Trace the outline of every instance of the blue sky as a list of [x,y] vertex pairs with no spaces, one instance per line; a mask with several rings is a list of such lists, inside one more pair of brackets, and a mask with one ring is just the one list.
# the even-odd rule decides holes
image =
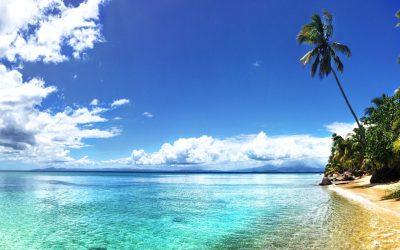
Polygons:
[[[310,78],[309,68],[301,65],[297,60],[310,48],[296,44],[296,36],[301,26],[309,21],[312,14],[328,9],[334,16],[334,39],[349,46],[353,52],[350,59],[343,58],[345,69],[340,78],[356,112],[360,117],[372,98],[383,93],[392,93],[398,85],[399,66],[396,62],[400,49],[399,42],[400,30],[394,28],[396,21],[394,14],[399,7],[394,0],[314,1],[275,0],[265,1],[126,1],[118,0],[102,2],[92,0],[101,12],[91,17],[100,35],[74,57],[72,53],[77,48],[62,41],[59,54],[64,54],[70,59],[48,62],[42,58],[28,59],[21,57],[17,60],[4,57],[3,62],[9,70],[19,70],[25,82],[36,77],[42,79],[46,86],[54,86],[58,90],[44,97],[38,110],[52,114],[62,111],[67,107],[94,107],[88,104],[94,99],[98,99],[98,106],[108,110],[101,116],[108,121],[99,123],[77,124],[79,128],[88,125],[107,131],[113,130],[118,132],[105,138],[80,138],[81,146],[63,146],[72,159],[88,159],[99,161],[130,158],[132,150],[142,149],[148,154],[158,151],[163,143],[172,143],[181,138],[200,138],[204,135],[226,142],[230,137],[236,140],[243,134],[252,140],[264,132],[268,138],[284,138],[292,136],[307,136],[326,141],[332,131],[325,126],[335,122],[354,123],[332,77],[323,80]],[[121,98],[128,99],[129,103],[116,108],[109,107],[112,102]],[[68,1],[65,6],[71,9],[79,8],[82,1]],[[187,155],[176,158],[172,164],[187,163]],[[12,159],[16,167],[23,161]],[[284,153],[295,157],[298,151]],[[257,165],[267,164],[260,157]],[[292,164],[303,162],[292,159]],[[125,160],[115,165],[126,165]],[[101,166],[113,164],[104,161]],[[145,111],[153,117],[144,116]],[[269,152],[278,153],[268,147]],[[23,164],[36,164],[28,161]],[[324,162],[319,159],[317,165]]]

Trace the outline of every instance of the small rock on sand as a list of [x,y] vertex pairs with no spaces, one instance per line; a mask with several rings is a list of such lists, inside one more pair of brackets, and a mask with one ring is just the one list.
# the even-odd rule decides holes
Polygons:
[[324,177],[319,185],[331,185],[332,184],[331,180],[327,177]]

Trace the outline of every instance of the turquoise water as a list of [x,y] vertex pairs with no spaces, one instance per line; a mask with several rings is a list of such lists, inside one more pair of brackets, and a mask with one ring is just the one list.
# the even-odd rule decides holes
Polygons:
[[327,189],[316,185],[321,178],[320,174],[147,174],[105,173],[29,173],[1,172],[0,177],[0,249],[89,249],[93,248],[106,249],[319,249],[328,247],[327,241],[334,239],[332,228],[327,226],[337,217],[351,209],[352,213],[359,211],[356,205],[343,200]]

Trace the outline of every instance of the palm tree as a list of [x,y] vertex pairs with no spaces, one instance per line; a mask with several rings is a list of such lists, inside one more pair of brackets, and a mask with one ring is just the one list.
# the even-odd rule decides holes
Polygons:
[[317,71],[321,79],[328,75],[332,72],[342,95],[356,122],[360,130],[363,131],[362,127],[357,116],[354,111],[342,87],[335,70],[332,66],[332,60],[336,68],[342,74],[344,66],[336,52],[344,53],[349,58],[351,55],[351,51],[347,46],[337,42],[331,42],[330,40],[333,34],[333,24],[332,26],[333,16],[328,11],[324,11],[322,19],[319,14],[314,14],[311,19],[311,22],[303,26],[297,36],[297,40],[299,44],[303,44],[303,43],[315,46],[315,47],[304,55],[300,60],[300,61],[304,66],[314,60],[311,67],[311,76],[314,77]]
[[372,106],[369,107],[365,109],[365,115],[367,116],[371,116],[374,111],[378,109],[383,105],[385,101],[388,97],[386,94],[382,94],[382,96],[380,97],[375,97],[375,98],[371,100]]

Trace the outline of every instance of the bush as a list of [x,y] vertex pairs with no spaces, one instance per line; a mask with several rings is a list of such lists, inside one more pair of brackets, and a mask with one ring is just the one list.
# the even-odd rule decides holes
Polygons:
[[400,199],[400,185],[397,186],[388,192],[389,193],[382,198],[384,199]]
[[366,173],[372,173],[371,183],[379,183],[400,180],[400,90],[393,96],[383,95],[372,100],[372,106],[366,109],[366,114],[362,120],[362,129],[353,129],[353,132],[345,136],[341,136],[336,134],[332,134],[332,142],[331,154],[325,169],[325,175],[337,172],[341,173],[348,171],[355,173],[359,172]]
[[400,179],[400,173],[399,169],[395,168],[389,168],[386,167],[376,170],[373,171],[370,182],[373,183],[382,183],[396,181]]

